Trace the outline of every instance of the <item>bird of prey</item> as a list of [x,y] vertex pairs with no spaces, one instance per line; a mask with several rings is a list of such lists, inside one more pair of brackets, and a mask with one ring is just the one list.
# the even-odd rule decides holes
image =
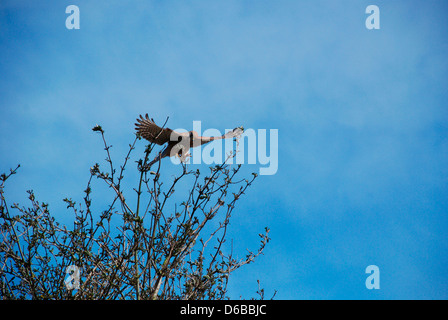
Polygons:
[[215,140],[239,137],[243,132],[243,127],[239,127],[232,130],[221,136],[213,137],[209,137],[199,136],[197,132],[195,131],[184,132],[180,133],[168,128],[162,128],[155,124],[154,120],[146,114],[144,118],[141,114],[140,117],[135,124],[137,133],[142,137],[152,143],[155,143],[161,145],[168,143],[165,149],[152,161],[148,165],[149,168],[156,162],[161,159],[170,156],[170,157],[177,156],[184,162],[189,155],[188,151],[189,149],[195,147],[208,143]]

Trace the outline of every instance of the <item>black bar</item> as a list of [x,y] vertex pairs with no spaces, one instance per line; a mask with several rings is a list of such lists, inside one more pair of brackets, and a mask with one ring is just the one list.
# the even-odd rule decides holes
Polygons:
[[53,314],[63,317],[67,316],[84,318],[98,314],[103,320],[105,316],[121,317],[125,320],[130,320],[129,317],[139,314],[141,319],[268,319],[290,319],[315,317],[326,313],[334,315],[338,314],[355,315],[360,310],[369,313],[373,311],[377,312],[383,308],[389,310],[398,304],[398,309],[404,309],[411,310],[415,308],[414,301],[404,306],[402,301],[365,301],[331,300],[327,301],[317,300],[304,301],[300,300],[231,300],[209,301],[30,301],[0,301],[0,309],[5,316],[9,310],[16,313],[22,311],[32,312],[33,316]]

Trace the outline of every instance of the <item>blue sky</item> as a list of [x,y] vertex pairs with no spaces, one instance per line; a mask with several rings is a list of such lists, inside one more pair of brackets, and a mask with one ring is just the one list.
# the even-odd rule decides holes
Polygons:
[[[101,141],[90,129],[99,122],[105,130],[115,158],[120,162],[133,138],[133,122],[140,113],[148,113],[160,123],[170,116],[169,127],[190,129],[194,120],[202,120],[202,128],[226,129],[242,125],[254,129],[279,129],[279,166],[276,175],[261,176],[240,203],[233,217],[230,234],[242,257],[247,247],[255,248],[259,232],[269,225],[272,240],[261,258],[233,274],[228,293],[233,298],[254,296],[259,278],[268,295],[276,290],[279,299],[448,299],[447,281],[448,173],[448,105],[447,83],[448,65],[447,4],[443,1],[365,1],[361,0],[273,1],[40,1],[7,1],[0,2],[0,171],[7,171],[18,163],[23,166],[8,186],[10,201],[24,201],[26,189],[34,189],[39,199],[49,202],[53,213],[62,220],[66,215],[62,199],[68,196],[81,200],[91,165],[104,159]],[[65,8],[71,4],[79,5],[81,29],[67,31]],[[380,290],[367,290],[365,268],[372,264],[379,266],[381,286]],[[365,8],[374,3],[380,8],[380,30],[367,30]],[[247,174],[259,170],[255,164],[243,168]],[[143,153],[144,143],[140,142],[136,152]]]

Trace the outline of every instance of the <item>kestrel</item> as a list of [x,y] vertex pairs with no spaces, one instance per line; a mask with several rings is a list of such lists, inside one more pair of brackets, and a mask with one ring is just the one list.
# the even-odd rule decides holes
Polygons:
[[148,165],[149,168],[156,162],[161,159],[170,156],[170,157],[177,156],[184,162],[189,155],[188,151],[189,149],[195,147],[208,143],[215,140],[231,138],[237,137],[243,133],[243,127],[239,127],[232,130],[221,136],[213,137],[209,137],[199,136],[197,132],[195,131],[184,132],[180,133],[168,128],[162,128],[155,124],[154,120],[149,118],[147,113],[144,118],[141,114],[140,117],[135,124],[137,133],[142,137],[152,143],[155,143],[161,145],[168,143],[165,149],[152,161]]

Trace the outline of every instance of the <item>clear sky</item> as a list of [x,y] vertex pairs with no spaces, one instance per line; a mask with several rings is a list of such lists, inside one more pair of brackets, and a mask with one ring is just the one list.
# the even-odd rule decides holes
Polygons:
[[[81,200],[91,165],[104,159],[101,141],[90,129],[98,122],[105,130],[113,157],[120,162],[133,138],[133,122],[140,113],[148,113],[159,123],[169,116],[169,127],[191,129],[194,120],[202,120],[202,128],[227,129],[242,125],[254,129],[278,129],[278,170],[275,175],[259,177],[235,211],[229,236],[234,239],[234,247],[244,256],[246,247],[255,249],[259,233],[268,225],[271,229],[271,240],[263,257],[233,274],[228,293],[233,298],[254,296],[259,278],[269,297],[276,289],[278,299],[448,299],[448,242],[446,234],[448,226],[448,38],[447,1],[328,0],[278,1],[267,0],[199,1],[41,1],[1,0],[0,5],[0,171],[4,172],[21,163],[20,171],[8,185],[8,198],[25,203],[27,189],[33,189],[39,199],[50,203],[50,210],[60,220],[67,216],[62,198]],[[80,8],[80,30],[67,30],[65,8],[72,3]],[[380,30],[367,30],[365,8],[372,3],[380,8]],[[376,264],[380,270],[380,290],[367,290],[365,268]],[[258,169],[257,164],[243,168],[247,174]],[[144,144],[141,140],[135,153],[143,153]]]

